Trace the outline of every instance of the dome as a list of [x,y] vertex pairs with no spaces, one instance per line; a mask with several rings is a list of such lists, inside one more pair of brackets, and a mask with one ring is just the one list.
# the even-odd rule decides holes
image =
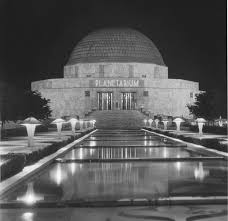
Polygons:
[[111,29],[103,29],[92,32],[80,41],[73,50],[68,61],[67,65],[71,65],[79,63],[85,63],[108,62],[130,62],[147,63],[151,63],[159,65],[165,65],[162,57],[160,53],[152,41],[143,34],[138,31],[132,29],[124,28],[113,28]]

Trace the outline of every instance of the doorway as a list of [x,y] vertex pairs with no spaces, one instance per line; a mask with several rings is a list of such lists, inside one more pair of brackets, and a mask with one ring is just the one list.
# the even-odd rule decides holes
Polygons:
[[113,94],[112,92],[99,92],[97,93],[98,97],[98,110],[112,110],[112,106]]
[[136,107],[136,92],[122,92],[121,95],[121,109],[124,110],[134,110]]

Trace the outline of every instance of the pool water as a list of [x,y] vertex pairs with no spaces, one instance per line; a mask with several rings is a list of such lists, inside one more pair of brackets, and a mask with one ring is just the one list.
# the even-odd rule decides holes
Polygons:
[[[157,135],[152,135],[143,131],[109,131],[103,132],[99,130],[76,146],[70,151],[60,158],[65,159],[113,159],[118,158],[122,159],[137,158],[143,159],[139,162],[130,162],[126,161],[118,162],[87,162],[82,163],[76,162],[54,163],[39,173],[28,179],[1,197],[1,202],[20,202],[30,204],[38,202],[90,201],[106,201],[143,198],[152,200],[167,197],[172,197],[179,196],[183,197],[190,196],[227,196],[227,165],[225,160],[221,159],[208,159],[208,156],[217,156],[205,151],[200,152],[192,147],[190,148],[183,144],[169,139],[165,139]],[[179,158],[190,158],[201,157],[201,160],[190,161],[186,160],[180,161]],[[168,161],[153,161],[156,158],[167,158]],[[149,146],[143,144],[145,141],[144,136],[147,142],[151,142]],[[142,161],[146,158],[151,158],[151,161]],[[177,158],[170,163],[169,158]]]

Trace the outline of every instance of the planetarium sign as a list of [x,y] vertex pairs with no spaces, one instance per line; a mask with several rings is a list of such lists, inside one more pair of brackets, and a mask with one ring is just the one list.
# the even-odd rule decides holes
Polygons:
[[138,79],[109,79],[111,80],[103,79],[98,79],[90,82],[90,85],[93,87],[142,87],[143,85],[143,81]]

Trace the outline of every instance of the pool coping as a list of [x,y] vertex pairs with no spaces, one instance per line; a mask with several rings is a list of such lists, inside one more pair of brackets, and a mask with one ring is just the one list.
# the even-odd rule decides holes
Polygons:
[[228,158],[228,153],[227,153],[217,150],[212,149],[201,145],[192,143],[190,142],[184,141],[178,138],[175,138],[162,134],[152,131],[150,131],[146,129],[140,129],[146,132],[158,135],[169,139],[183,143],[187,145],[187,146],[190,145],[200,149],[206,150],[216,154],[224,156],[227,160]]
[[112,163],[119,162],[142,162],[140,161],[147,162],[176,162],[199,161],[218,160],[224,160],[224,157],[184,157],[180,158],[122,158],[124,159],[118,158],[113,158],[101,159],[97,158],[79,159],[69,159],[59,158],[54,160],[58,163],[91,163],[95,162],[97,163],[108,162]]
[[37,202],[34,204],[28,204],[21,202],[8,202],[4,203],[0,202],[0,208],[3,209],[30,208],[56,208],[79,207],[110,207],[133,206],[161,206],[184,205],[194,205],[211,204],[215,205],[216,204],[220,204],[227,205],[228,200],[228,196],[207,196],[203,197],[203,196],[192,197],[190,196],[178,197],[172,196],[174,197],[163,197],[154,199],[140,198],[125,198],[117,200],[95,200],[91,201],[87,200],[73,200],[57,201],[41,202]]
[[4,194],[16,185],[20,183],[26,179],[30,176],[34,175],[37,172],[51,164],[55,159],[73,148],[76,144],[80,142],[89,136],[97,131],[97,129],[94,130],[80,138],[65,146],[59,149],[59,150],[52,154],[40,160],[36,163],[32,165],[24,167],[24,169],[19,173],[5,180],[0,183],[0,196]]

